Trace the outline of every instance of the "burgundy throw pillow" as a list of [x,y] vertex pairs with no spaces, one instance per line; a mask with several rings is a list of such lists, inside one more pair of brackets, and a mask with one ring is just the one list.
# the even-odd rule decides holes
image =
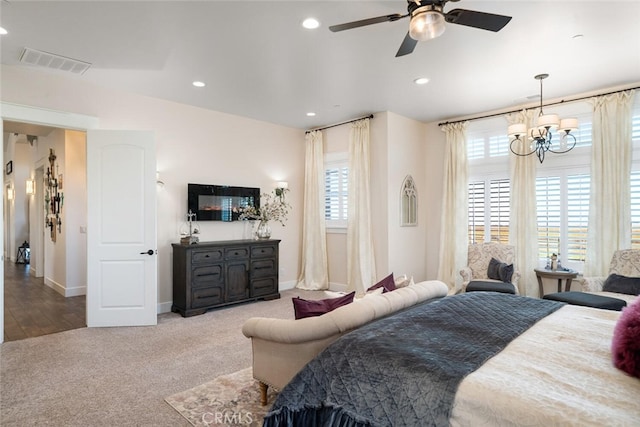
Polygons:
[[623,309],[622,313],[614,329],[612,344],[612,353],[614,366],[632,376],[640,378],[640,299],[638,299]]
[[329,312],[341,306],[343,306],[353,302],[355,295],[355,291],[341,297],[318,300],[307,300],[297,297],[292,298],[295,315],[295,319],[318,316]]
[[381,287],[384,288],[383,293],[392,291],[397,289],[396,288],[395,281],[394,280],[393,273],[392,273],[374,285],[368,288],[367,291],[370,291]]

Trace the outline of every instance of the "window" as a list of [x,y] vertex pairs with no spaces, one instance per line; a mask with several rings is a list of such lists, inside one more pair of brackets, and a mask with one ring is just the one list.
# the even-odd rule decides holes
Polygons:
[[[586,237],[589,209],[590,182],[589,169],[592,126],[590,112],[578,115],[580,127],[575,133],[577,141],[575,149],[568,155],[548,155],[543,164],[537,167],[536,194],[539,259],[544,263],[552,253],[558,254],[563,265],[574,268],[581,268],[586,252]],[[471,122],[468,129],[467,152],[469,160],[469,184],[468,189],[469,213],[468,234],[470,243],[489,241],[508,243],[509,239],[511,187],[509,179],[510,155],[509,141],[505,134],[506,125],[504,120],[489,119],[484,123]],[[640,161],[638,169],[637,238],[640,248]],[[640,138],[640,124],[637,132]]]
[[490,240],[500,243],[508,244],[509,240],[510,195],[510,184],[508,179],[502,179],[498,180],[491,180],[490,185]]
[[346,159],[347,153],[334,156],[327,156],[325,159],[325,218],[327,228],[341,228],[346,229],[347,225],[348,182],[348,177],[349,173],[348,162]]
[[469,183],[468,196],[468,210],[469,226],[468,231],[469,239],[469,243],[481,243],[485,241],[485,182],[483,181]]
[[[510,193],[509,179],[492,179],[485,181],[478,181],[469,183],[468,187],[469,213],[468,211],[469,223],[469,243],[481,243],[487,241],[492,241],[507,244],[509,239],[509,223],[510,209],[509,205]],[[489,193],[485,190],[489,187]],[[488,206],[488,211],[484,208]]]

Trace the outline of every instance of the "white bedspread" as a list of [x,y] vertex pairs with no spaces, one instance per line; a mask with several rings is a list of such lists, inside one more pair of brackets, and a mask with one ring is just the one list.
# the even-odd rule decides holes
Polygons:
[[539,322],[511,343],[507,348],[484,364],[481,368],[465,378],[459,387],[451,418],[451,426],[640,426],[640,379],[629,376],[613,366],[610,347],[613,331],[619,312],[567,305]]

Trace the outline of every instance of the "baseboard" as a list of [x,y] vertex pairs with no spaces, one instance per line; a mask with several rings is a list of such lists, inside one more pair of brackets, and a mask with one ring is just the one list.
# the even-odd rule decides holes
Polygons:
[[60,284],[49,278],[45,277],[44,280],[44,284],[54,290],[61,295],[65,297],[70,297],[77,296],[86,295],[86,286],[70,288],[67,288]]
[[171,311],[172,302],[164,302],[162,303],[158,303],[157,306],[157,314],[167,313]]
[[297,283],[297,281],[295,280],[290,280],[292,281],[280,282],[279,285],[279,291],[294,289]]

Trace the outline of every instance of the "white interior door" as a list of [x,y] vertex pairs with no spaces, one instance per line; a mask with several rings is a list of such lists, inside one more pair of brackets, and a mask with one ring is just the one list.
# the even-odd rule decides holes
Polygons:
[[155,176],[155,141],[152,133],[143,131],[89,130],[87,134],[87,173],[88,199],[87,238],[87,327],[156,325],[157,321],[156,191]]

